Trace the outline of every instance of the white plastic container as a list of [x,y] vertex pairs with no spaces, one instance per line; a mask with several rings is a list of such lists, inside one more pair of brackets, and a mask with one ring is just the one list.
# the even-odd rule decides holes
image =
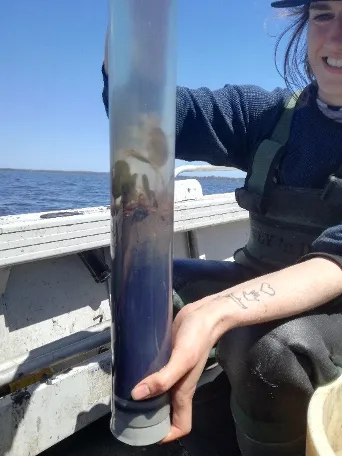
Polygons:
[[307,445],[306,456],[342,456],[342,375],[337,380],[323,387],[318,388],[311,399],[308,412]]

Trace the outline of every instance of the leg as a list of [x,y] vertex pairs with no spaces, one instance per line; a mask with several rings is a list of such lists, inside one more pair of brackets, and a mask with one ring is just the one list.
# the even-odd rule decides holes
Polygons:
[[175,292],[181,300],[183,305],[193,302],[211,294],[213,294],[248,280],[255,276],[254,272],[235,263],[231,262],[190,259],[175,259],[173,265],[173,286]]
[[243,456],[304,456],[307,411],[308,403],[316,387],[336,378],[340,373],[336,365],[342,362],[342,304],[341,300],[317,309],[313,312],[300,317],[276,322],[235,329],[226,334],[218,344],[217,357],[228,377],[232,388],[231,404],[236,426],[239,444]]

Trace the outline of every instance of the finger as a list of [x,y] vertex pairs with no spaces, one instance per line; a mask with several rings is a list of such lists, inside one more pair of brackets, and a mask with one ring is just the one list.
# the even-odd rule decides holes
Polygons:
[[196,389],[197,382],[203,370],[206,360],[205,356],[202,361],[195,366],[186,376],[175,385],[172,396],[172,425],[169,434],[159,443],[167,443],[180,438],[190,433],[192,426],[192,402]]
[[197,378],[199,376],[197,367],[191,371],[188,375],[175,386],[172,399],[172,425],[169,434],[159,443],[168,443],[177,439],[179,439],[187,435],[191,432],[192,424],[192,402],[194,394],[196,390]]
[[188,394],[178,398],[173,404],[176,402],[178,405],[173,407],[172,418],[172,425],[169,433],[160,443],[167,443],[180,438],[190,433],[192,426],[192,400],[193,394]]
[[158,372],[151,375],[135,386],[131,393],[133,400],[141,400],[157,396],[166,392],[172,388],[181,378],[185,376],[192,367],[191,360],[184,356],[184,352],[176,347],[173,351],[168,364]]

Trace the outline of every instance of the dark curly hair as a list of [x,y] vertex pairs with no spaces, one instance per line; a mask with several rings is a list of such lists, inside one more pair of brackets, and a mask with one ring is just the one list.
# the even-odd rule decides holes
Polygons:
[[[308,60],[308,52],[306,38],[306,33],[309,20],[309,5],[305,5],[301,7],[289,9],[287,15],[291,20],[290,24],[279,36],[276,43],[274,58],[277,70],[285,82],[287,87],[293,92],[302,89],[310,83],[316,81]],[[281,71],[277,63],[277,59],[280,44],[287,34],[290,34],[290,39],[286,47],[285,54]]]

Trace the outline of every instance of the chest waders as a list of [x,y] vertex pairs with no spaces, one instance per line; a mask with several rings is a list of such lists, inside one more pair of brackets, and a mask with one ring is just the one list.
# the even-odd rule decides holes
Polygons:
[[[230,406],[235,423],[235,429],[240,451],[243,456],[305,456],[306,407],[315,388],[336,378],[339,374],[339,359],[342,359],[341,314],[342,306],[339,301],[297,317],[233,329],[223,336],[211,354],[208,364],[218,361],[228,379],[227,390],[231,387],[231,399]],[[246,245],[235,253],[235,263],[194,260],[174,262],[174,286],[186,303],[199,299],[200,287],[203,297],[249,280],[245,275],[259,276],[294,264],[311,251],[312,242],[327,228],[339,224],[342,219],[342,168],[328,177],[323,189],[315,189],[284,186],[278,179],[278,172],[285,154],[295,107],[300,108],[301,99],[297,105],[297,96],[293,96],[288,102],[283,113],[270,138],[263,141],[255,153],[244,187],[235,191],[238,204],[249,212],[250,222],[250,237]],[[223,400],[224,384],[221,395],[214,384],[211,389],[213,395],[221,400],[224,405],[221,427],[225,429],[227,406]],[[200,435],[210,434],[208,423],[198,427]]]
[[[224,335],[216,347],[216,357],[228,377],[232,391],[231,404],[240,450],[243,456],[304,456],[305,450],[307,408],[311,395],[316,387],[334,380],[340,373],[338,366],[342,358],[341,321],[342,301],[338,298],[325,306],[297,317],[233,329]],[[234,253],[235,263],[251,269],[259,276],[294,264],[311,251],[313,241],[327,228],[340,224],[342,219],[342,167],[328,177],[323,189],[316,189],[285,186],[279,181],[279,169],[287,148],[287,141],[290,136],[291,122],[296,108],[300,109],[301,100],[297,103],[298,96],[293,96],[287,103],[284,112],[270,138],[263,141],[256,152],[243,188],[236,189],[236,199],[239,205],[249,212],[250,236],[246,245]]]
[[247,176],[244,187],[236,190],[236,198],[238,205],[249,212],[250,228],[250,237],[245,247],[235,252],[234,257],[236,262],[244,266],[248,266],[262,274],[289,266],[296,263],[301,257],[311,252],[311,244],[324,230],[341,222],[342,218],[342,166],[338,169],[336,173],[329,176],[323,189],[304,188],[281,185],[278,181],[278,172],[281,161],[286,152],[286,146],[290,133],[291,123],[297,103],[298,94],[291,97],[286,106],[283,114],[269,139],[264,140],[256,151],[250,171]]
[[[262,141],[255,154],[243,188],[236,189],[235,193],[237,202],[241,207],[249,212],[250,236],[246,246],[237,250],[234,254],[235,263],[253,270],[256,275],[262,275],[294,264],[303,256],[310,253],[312,243],[324,230],[341,222],[342,218],[342,165],[335,174],[330,175],[323,189],[302,188],[280,185],[277,177],[281,161],[285,154],[293,116],[300,95],[298,91],[287,101],[284,111],[275,128],[270,138]],[[193,302],[194,286],[199,287],[199,282],[192,286],[190,277],[189,282],[189,294],[185,290],[185,286],[179,294],[174,291],[174,316],[188,302]],[[206,295],[217,292],[215,282],[203,281],[203,288],[207,288]],[[209,366],[215,363],[216,350],[214,347],[210,354],[208,362]]]
[[[335,174],[330,175],[323,189],[302,188],[280,185],[277,177],[280,164],[286,152],[286,147],[290,132],[293,115],[296,108],[300,93],[295,93],[287,102],[283,113],[270,138],[263,140],[256,152],[243,188],[236,189],[235,193],[237,202],[241,207],[249,212],[250,234],[247,244],[235,252],[234,259],[237,264],[252,269],[255,275],[262,275],[294,264],[303,256],[310,253],[312,243],[324,230],[341,222],[342,218],[342,165]],[[200,298],[194,291],[194,287],[199,288],[202,283],[196,282],[192,285],[190,276],[188,286],[183,288],[180,294],[174,291],[174,315],[187,303]],[[206,291],[200,290],[197,292],[207,295],[217,292],[215,281],[209,278],[203,281],[203,287]],[[215,361],[216,349],[212,349],[207,365],[211,365]],[[174,286],[177,278],[177,274],[174,274]],[[177,272],[178,267],[173,271]]]

